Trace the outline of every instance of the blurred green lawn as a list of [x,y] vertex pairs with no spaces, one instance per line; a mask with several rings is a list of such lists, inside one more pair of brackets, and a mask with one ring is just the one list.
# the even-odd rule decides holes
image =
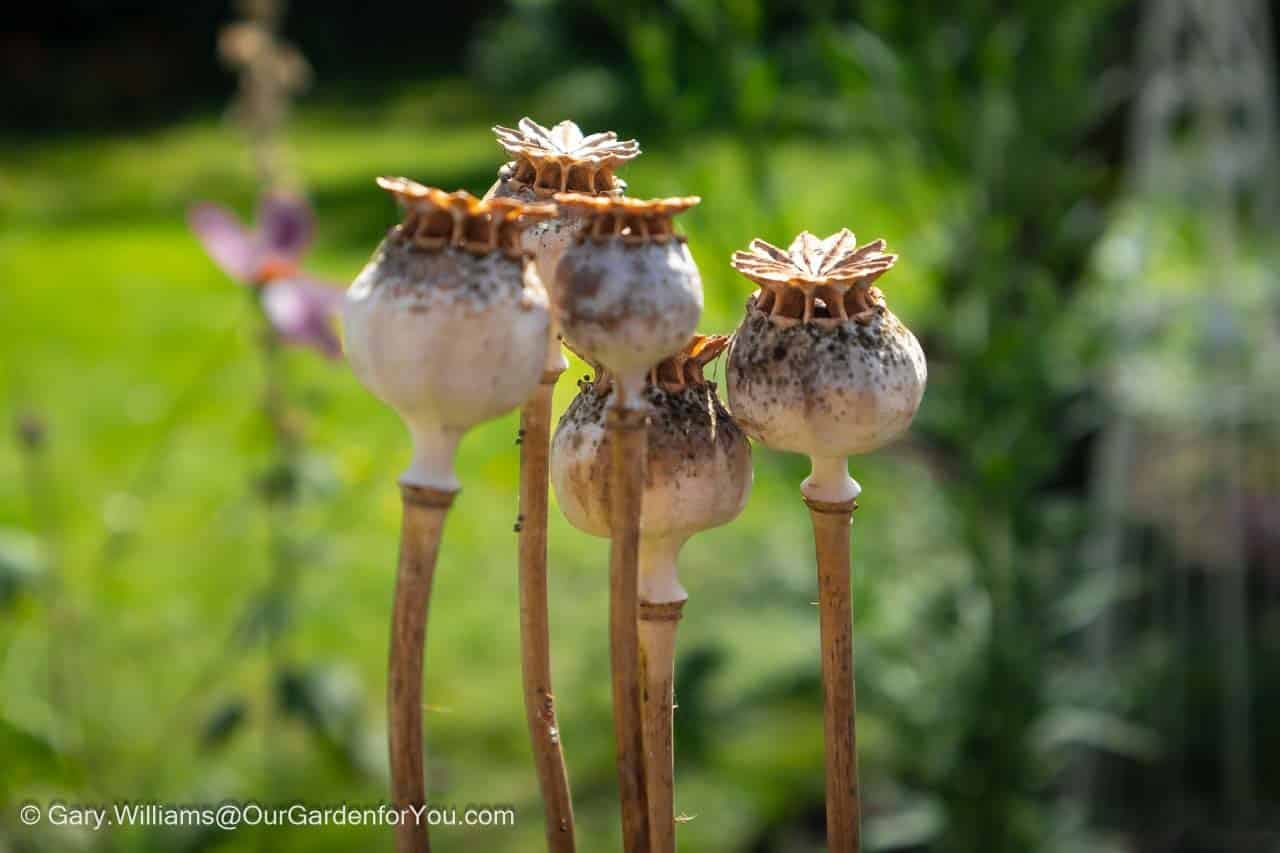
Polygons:
[[[16,440],[0,441],[0,534],[41,542],[44,571],[0,612],[0,828],[21,800],[210,802],[229,797],[277,801],[377,803],[384,798],[383,678],[399,513],[395,476],[407,462],[408,442],[398,420],[359,386],[345,366],[299,350],[287,354],[291,401],[307,437],[306,483],[296,522],[308,549],[280,659],[315,675],[325,701],[316,724],[269,714],[270,656],[230,640],[251,596],[268,581],[269,530],[252,483],[270,461],[252,304],[205,256],[183,223],[192,200],[219,200],[250,216],[255,194],[247,156],[235,131],[212,118],[135,134],[0,144],[0,400],[7,422],[28,411],[48,421],[48,443],[38,459],[22,453]],[[691,596],[679,637],[677,810],[694,818],[679,829],[685,850],[740,850],[772,826],[793,826],[793,850],[820,849],[823,780],[815,596],[808,519],[796,491],[806,464],[756,447],[756,489],[742,518],[689,543],[682,574]],[[514,804],[516,829],[438,829],[439,849],[538,850],[543,829],[520,699],[515,572],[516,419],[509,416],[473,431],[461,448],[462,493],[448,521],[429,626],[426,701],[432,797],[438,804]],[[803,227],[824,235],[847,224],[864,240],[883,235],[904,258],[882,284],[895,311],[911,326],[927,322],[943,233],[930,227],[952,203],[948,187],[906,154],[844,144],[698,136],[676,146],[646,146],[643,128],[622,128],[647,150],[622,173],[634,195],[700,194],[705,201],[680,219],[705,278],[704,331],[731,332],[750,289],[726,259],[754,236],[785,242]],[[488,128],[520,117],[505,105],[465,104],[446,84],[368,107],[315,106],[298,114],[289,135],[320,222],[310,269],[343,285],[353,278],[397,214],[372,177],[399,173],[441,187],[484,192],[503,158]],[[911,630],[924,590],[965,569],[930,473],[907,447],[853,464],[865,491],[854,531],[861,747],[873,837],[896,831],[875,816],[904,797],[882,772],[905,745],[888,733],[894,698],[927,692],[931,660],[945,655]],[[553,506],[550,536],[555,680],[584,851],[618,847],[608,690],[606,544],[569,528]],[[137,829],[101,836],[15,827],[37,849],[193,849],[352,850],[386,844],[385,828],[276,829],[209,835]],[[203,743],[210,718],[239,698],[248,702],[249,718],[217,746]],[[577,363],[557,388],[557,412],[566,406],[584,369]]]

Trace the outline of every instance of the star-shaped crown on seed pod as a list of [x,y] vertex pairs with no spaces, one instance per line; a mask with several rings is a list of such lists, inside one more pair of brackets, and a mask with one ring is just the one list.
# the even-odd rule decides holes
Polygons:
[[[650,369],[648,376],[648,383],[669,392],[679,392],[690,386],[701,386],[709,383],[704,374],[705,367],[714,361],[728,346],[731,337],[724,335],[707,335],[695,334],[681,350],[665,359]],[[612,386],[613,378],[609,371],[593,360],[587,358],[570,347],[574,354],[588,363],[595,372],[595,377],[588,384],[592,385],[597,393],[606,393]]]
[[506,197],[482,200],[463,190],[449,192],[426,186],[402,177],[379,177],[376,184],[392,194],[405,210],[405,217],[396,232],[419,248],[436,251],[452,246],[479,255],[501,250],[509,257],[518,259],[526,255],[520,246],[520,231],[534,222],[555,217],[557,210],[552,204],[530,204]]
[[589,238],[598,243],[616,235],[629,244],[639,244],[647,242],[665,243],[672,239],[682,241],[686,237],[674,233],[672,222],[674,216],[700,203],[701,197],[694,196],[653,199],[638,199],[622,196],[595,196],[573,193],[557,193],[554,198],[560,210],[587,219],[588,224],[578,235],[579,242]]
[[762,292],[756,307],[782,320],[843,322],[850,319],[867,323],[884,302],[882,293],[869,285],[894,265],[898,256],[884,252],[885,240],[879,239],[858,247],[853,232],[845,228],[823,240],[806,231],[800,233],[785,251],[761,239],[752,240],[748,249],[734,252],[731,263],[735,269],[760,286]]
[[545,192],[560,192],[571,191],[589,193],[621,192],[626,185],[613,174],[613,170],[641,154],[637,140],[619,140],[616,133],[610,131],[585,135],[573,121],[563,121],[549,129],[526,117],[520,120],[517,130],[499,125],[493,128],[498,142],[514,160],[503,168],[501,178]]
[[682,350],[667,358],[650,370],[649,383],[672,392],[682,391],[687,386],[699,386],[709,384],[704,375],[704,368],[716,359],[726,348],[731,340],[728,335],[707,335],[695,334]]

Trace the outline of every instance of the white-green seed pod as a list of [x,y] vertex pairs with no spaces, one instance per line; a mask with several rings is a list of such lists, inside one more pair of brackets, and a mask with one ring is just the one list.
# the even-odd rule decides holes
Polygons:
[[[549,202],[558,193],[568,192],[617,197],[625,192],[625,184],[613,171],[638,156],[641,151],[636,140],[620,140],[613,131],[585,135],[573,121],[563,121],[548,129],[525,116],[514,129],[496,125],[493,129],[499,143],[512,159],[499,170],[498,178],[485,198],[511,198],[528,203]],[[556,268],[563,253],[576,238],[586,222],[585,218],[562,210],[555,216],[535,223],[521,232],[522,247],[533,255],[541,280],[551,289],[554,285]],[[559,346],[554,344],[548,349],[546,369],[558,373],[568,366]]]
[[[687,596],[676,575],[676,557],[681,546],[696,532],[727,524],[744,508],[752,481],[750,449],[746,436],[725,410],[702,369],[726,347],[728,338],[696,336],[683,351],[651,370],[642,392],[651,412],[646,430],[647,464],[640,522],[640,599],[656,603],[683,601]],[[605,426],[606,411],[618,386],[607,371],[598,373],[595,382],[580,382],[580,392],[560,421],[552,442],[550,469],[552,483],[562,511],[574,526],[592,535],[610,537],[610,435]]]
[[856,497],[860,487],[847,475],[846,456],[874,451],[906,432],[922,400],[927,374],[924,355],[914,335],[889,311],[881,292],[870,284],[897,261],[878,240],[857,248],[853,234],[846,229],[822,241],[805,231],[784,251],[759,239],[733,256],[733,266],[760,286],[748,302],[744,319],[734,335],[727,368],[728,400],[735,417],[752,437],[776,449],[806,454],[813,460],[813,473],[801,487],[808,498],[841,503]]
[[529,255],[519,246],[520,232],[527,224],[555,214],[551,206],[532,206],[508,199],[481,201],[464,192],[447,193],[402,179],[378,180],[405,206],[406,218],[386,238],[347,292],[344,309],[345,352],[358,378],[373,394],[399,412],[414,440],[413,462],[400,479],[406,484],[448,490],[460,487],[452,464],[457,444],[465,430],[521,405],[539,383],[547,346],[549,314],[547,297]]
[[585,218],[588,224],[563,254],[557,268],[553,314],[569,347],[606,368],[620,385],[622,406],[633,406],[653,365],[678,352],[694,333],[703,305],[701,278],[683,236],[673,233],[672,216],[698,203],[697,197],[651,200],[596,197],[569,194],[556,196],[560,211]]

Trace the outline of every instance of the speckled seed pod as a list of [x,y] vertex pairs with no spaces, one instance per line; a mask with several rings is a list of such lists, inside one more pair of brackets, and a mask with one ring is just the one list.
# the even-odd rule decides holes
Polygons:
[[[682,601],[687,597],[675,574],[675,558],[682,544],[696,532],[727,524],[744,508],[752,481],[750,449],[745,435],[723,407],[712,384],[703,377],[703,368],[727,346],[728,338],[695,336],[683,350],[650,371],[642,394],[652,409],[647,430],[647,469],[640,524],[640,598],[650,602]],[[616,387],[611,372],[598,370],[594,382],[580,381],[580,392],[561,419],[552,442],[551,480],[562,511],[575,527],[595,536],[610,537],[610,435],[605,426],[605,412]]]
[[370,391],[400,413],[414,438],[414,460],[400,480],[407,484],[454,491],[459,487],[452,461],[458,440],[467,429],[522,404],[539,382],[547,344],[549,316],[548,301],[528,253],[521,248],[520,233],[529,224],[555,215],[550,205],[527,205],[511,199],[479,200],[465,192],[448,193],[401,178],[382,178],[377,182],[402,204],[406,218],[389,234],[347,292],[344,310],[345,349],[353,370]]
[[748,301],[745,316],[734,336],[727,369],[728,397],[732,411],[747,433],[773,448],[811,455],[815,473],[806,481],[805,494],[822,500],[839,501],[855,498],[857,486],[847,475],[845,457],[875,450],[906,431],[921,401],[926,381],[925,357],[915,337],[887,307],[883,294],[870,284],[894,265],[897,256],[885,253],[882,239],[857,248],[854,235],[847,228],[823,240],[803,231],[785,251],[759,239],[733,255],[733,267],[760,286]]
[[[526,117],[519,122],[517,130],[497,125],[493,129],[499,143],[512,159],[499,170],[498,180],[489,191],[488,197],[516,199],[528,203],[551,201],[556,193],[573,193],[619,197],[625,190],[625,183],[614,174],[614,170],[641,154],[636,140],[621,140],[611,131],[585,136],[574,122],[564,121],[549,129]],[[523,246],[533,252],[544,282],[549,283],[554,279],[555,264],[585,221],[566,209],[554,217],[535,224],[522,233]]]
[[587,224],[562,257],[556,271],[554,316],[570,348],[607,368],[620,386],[621,406],[630,407],[639,394],[650,367],[681,349],[693,334],[703,309],[701,278],[683,236],[673,232],[672,217],[698,203],[698,197],[645,200],[562,194],[555,196],[561,211],[586,218]]
[[[485,198],[511,198],[528,203],[551,201],[556,193],[567,192],[618,197],[625,191],[625,184],[613,171],[641,154],[636,140],[619,140],[616,133],[609,131],[585,136],[575,123],[565,120],[548,129],[525,116],[515,129],[499,126],[493,128],[499,144],[513,159],[499,170],[498,178]],[[554,275],[561,256],[585,224],[585,218],[563,209],[554,217],[537,222],[522,232],[522,246],[533,254],[540,278],[550,290],[554,288]],[[558,346],[549,347],[547,369],[559,372],[568,366]]]

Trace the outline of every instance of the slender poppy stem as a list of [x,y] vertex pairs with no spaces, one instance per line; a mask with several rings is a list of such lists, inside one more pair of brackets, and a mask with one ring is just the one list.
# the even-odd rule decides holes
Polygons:
[[[269,535],[270,571],[263,593],[263,606],[268,616],[264,638],[265,652],[268,664],[262,702],[263,781],[267,789],[275,789],[280,783],[276,750],[283,715],[277,697],[279,683],[287,669],[287,632],[298,583],[298,571],[293,559],[294,548],[291,536],[294,525],[292,517],[298,496],[296,481],[302,439],[290,417],[286,368],[283,358],[283,343],[262,306],[259,292],[253,288],[248,292],[258,313],[261,326],[260,351],[263,374],[262,408],[271,431],[274,455],[273,466],[266,484],[262,487]],[[259,847],[266,850],[270,840],[263,834]]]
[[652,853],[675,853],[673,707],[674,664],[676,633],[684,604],[684,600],[658,603],[641,601],[639,630],[645,683],[644,704],[644,731],[649,814],[651,829]]
[[423,811],[426,801],[422,712],[423,658],[431,588],[445,517],[456,493],[401,483],[403,513],[400,551],[393,605],[387,693],[392,802],[399,815],[395,833],[397,853],[424,853],[429,850],[428,829]]
[[638,628],[638,575],[639,529],[647,456],[647,409],[623,408],[621,385],[605,420],[611,446],[610,499],[611,544],[610,555],[610,643],[614,720],[623,844],[626,853],[650,853],[650,834],[644,761],[642,691]]
[[860,849],[860,808],[856,752],[856,719],[850,573],[850,527],[857,500],[830,502],[806,498],[813,524],[818,570],[822,677],[824,692],[824,729],[826,776],[826,804],[828,847],[831,853],[857,853]]
[[573,808],[556,713],[551,674],[547,578],[548,470],[552,392],[560,371],[546,371],[537,390],[521,410],[519,561],[520,617],[524,699],[534,761],[544,805],[548,849],[554,853],[573,853],[576,847]]

